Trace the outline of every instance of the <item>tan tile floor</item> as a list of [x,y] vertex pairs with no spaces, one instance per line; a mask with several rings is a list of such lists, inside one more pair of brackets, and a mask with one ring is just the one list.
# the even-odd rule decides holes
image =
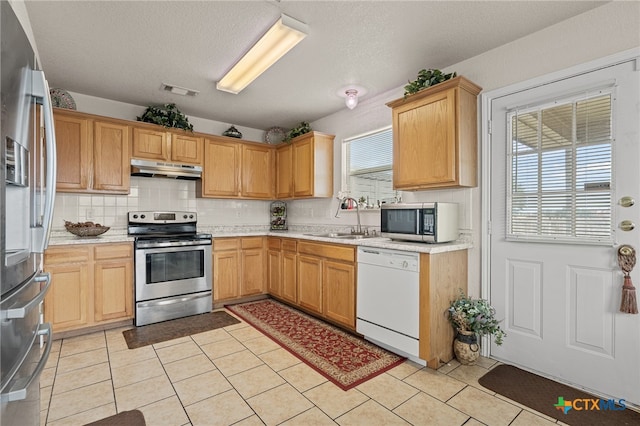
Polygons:
[[55,341],[49,361],[41,377],[41,425],[80,425],[112,415],[118,412],[137,408],[143,411],[148,426],[215,425],[451,425],[536,425],[553,424],[554,420],[495,394],[479,385],[477,380],[497,362],[483,357],[476,366],[463,366],[454,361],[437,371],[430,370],[408,361],[346,392],[334,385],[245,322],[233,326],[128,351],[121,328]]

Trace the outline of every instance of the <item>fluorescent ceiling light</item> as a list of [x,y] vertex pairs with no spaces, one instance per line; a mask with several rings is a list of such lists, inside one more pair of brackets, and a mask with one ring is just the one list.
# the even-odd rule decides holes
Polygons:
[[280,18],[262,37],[226,74],[221,80],[217,82],[216,87],[219,90],[237,94],[271,66],[302,40],[306,37],[308,29],[307,25],[286,15],[282,14]]

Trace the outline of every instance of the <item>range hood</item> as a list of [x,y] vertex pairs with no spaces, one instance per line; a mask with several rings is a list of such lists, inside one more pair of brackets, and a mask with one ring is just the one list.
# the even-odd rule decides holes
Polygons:
[[177,179],[196,180],[201,178],[202,172],[202,167],[193,165],[178,164],[136,159],[131,159],[131,176],[157,177],[172,178]]

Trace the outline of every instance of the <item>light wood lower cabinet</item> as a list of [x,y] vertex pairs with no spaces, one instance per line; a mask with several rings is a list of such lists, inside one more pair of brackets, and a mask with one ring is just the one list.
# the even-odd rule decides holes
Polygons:
[[229,300],[241,297],[265,293],[267,289],[266,283],[267,273],[266,237],[244,237],[240,238],[216,238],[213,242],[213,296],[214,302]]
[[298,306],[322,315],[326,319],[355,330],[356,255],[354,246],[327,244],[304,241],[298,241],[297,277]]
[[282,244],[282,267],[281,272],[282,290],[281,297],[286,301],[293,303],[297,303],[298,299],[297,286],[297,241],[290,239],[283,239]]
[[45,321],[51,322],[55,332],[73,330],[89,326],[133,318],[133,248],[131,243],[118,243],[116,244],[87,244],[68,246],[52,246],[45,252],[44,271],[51,273],[52,283],[51,288],[45,299],[44,306]]
[[452,343],[454,338],[454,331],[448,320],[446,313],[451,301],[458,297],[461,290],[467,293],[467,250],[456,251],[432,254],[421,252],[420,259],[419,346],[419,357],[427,362],[430,368],[436,369],[444,362],[452,360],[454,356]]

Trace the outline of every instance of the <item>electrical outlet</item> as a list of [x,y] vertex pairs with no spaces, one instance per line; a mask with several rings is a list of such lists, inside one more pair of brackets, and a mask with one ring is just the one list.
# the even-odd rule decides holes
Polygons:
[[87,209],[86,212],[86,219],[89,220],[93,220],[94,218],[94,213],[93,209]]

